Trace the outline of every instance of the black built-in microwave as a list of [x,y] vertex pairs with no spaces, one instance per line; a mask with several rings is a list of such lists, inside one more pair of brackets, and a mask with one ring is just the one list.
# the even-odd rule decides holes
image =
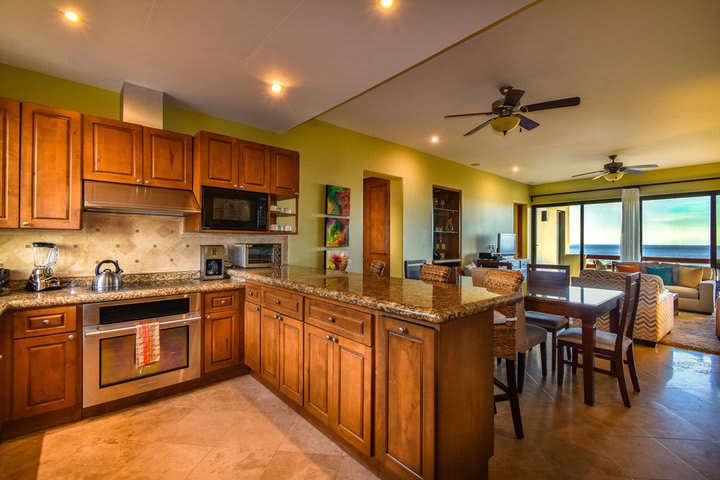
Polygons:
[[202,229],[223,230],[258,231],[267,231],[268,221],[268,194],[238,190],[209,187],[202,187]]

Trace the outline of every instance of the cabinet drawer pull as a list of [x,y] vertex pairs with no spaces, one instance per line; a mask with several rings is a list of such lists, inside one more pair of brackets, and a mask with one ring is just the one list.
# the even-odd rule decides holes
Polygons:
[[407,328],[403,327],[399,327],[398,332],[401,334],[407,334],[408,331]]
[[206,315],[206,319],[210,320],[211,319],[211,315]]
[[280,305],[281,303],[282,302],[278,299],[275,299],[275,304]]
[[279,321],[282,321],[282,317],[279,315],[275,315],[275,319]]
[[72,334],[70,336],[69,334],[67,338],[70,342],[71,341],[75,339],[75,336]]
[[332,337],[332,341],[335,343],[338,343],[338,339],[336,337]]
[[28,226],[31,224],[27,221],[23,221],[25,222],[22,222],[22,226]]
[[255,296],[254,295],[254,292],[250,291],[249,293],[248,291],[248,295],[251,297]]
[[138,178],[137,180],[136,178],[136,183],[140,184],[141,182],[142,184],[142,180]]
[[233,184],[233,188],[237,189],[238,187],[238,186],[236,183],[234,186]]
[[331,323],[335,323],[336,320],[335,319],[333,316],[329,316],[327,320]]
[[226,304],[226,300],[221,300],[221,302],[219,302],[223,305]]
[[325,339],[328,341],[332,341],[332,337],[330,335],[326,335]]
[[49,325],[50,322],[49,319],[45,319],[42,321],[43,325]]

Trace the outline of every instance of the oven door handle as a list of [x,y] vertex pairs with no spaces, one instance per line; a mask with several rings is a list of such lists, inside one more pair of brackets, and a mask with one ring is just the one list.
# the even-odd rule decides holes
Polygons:
[[[86,338],[96,336],[102,335],[110,333],[115,333],[136,331],[137,327],[135,325],[131,327],[125,327],[116,329],[98,330],[85,331],[84,335]],[[201,317],[197,316],[189,318],[176,320],[165,322],[160,322],[160,328],[170,325],[181,324],[188,324],[193,321],[201,320]]]

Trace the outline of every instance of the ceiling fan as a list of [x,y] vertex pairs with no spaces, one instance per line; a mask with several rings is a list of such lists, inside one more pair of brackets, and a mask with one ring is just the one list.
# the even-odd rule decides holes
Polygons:
[[603,178],[611,182],[615,182],[621,179],[626,174],[644,174],[644,169],[658,168],[659,166],[655,164],[649,164],[628,166],[624,166],[622,162],[616,162],[617,155],[609,155],[610,163],[604,165],[603,170],[588,172],[582,174],[574,175],[573,178],[589,175],[597,175],[591,179],[594,180]]
[[489,124],[495,131],[504,135],[513,130],[519,125],[521,129],[532,130],[541,124],[521,114],[543,110],[576,106],[580,104],[580,97],[573,97],[520,106],[520,100],[526,91],[515,89],[511,86],[501,87],[500,92],[504,97],[493,102],[491,111],[485,112],[447,115],[443,118],[453,118],[486,115],[494,115],[495,117],[486,121],[463,135],[466,136],[472,135]]

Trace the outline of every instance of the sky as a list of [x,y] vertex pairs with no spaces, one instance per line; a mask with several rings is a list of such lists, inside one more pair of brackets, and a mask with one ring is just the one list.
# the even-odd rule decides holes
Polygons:
[[[710,197],[693,197],[658,200],[648,200],[643,202],[643,245],[710,245]],[[619,244],[621,229],[621,203],[585,204],[585,244]],[[580,244],[580,206],[570,206],[570,245]]]

